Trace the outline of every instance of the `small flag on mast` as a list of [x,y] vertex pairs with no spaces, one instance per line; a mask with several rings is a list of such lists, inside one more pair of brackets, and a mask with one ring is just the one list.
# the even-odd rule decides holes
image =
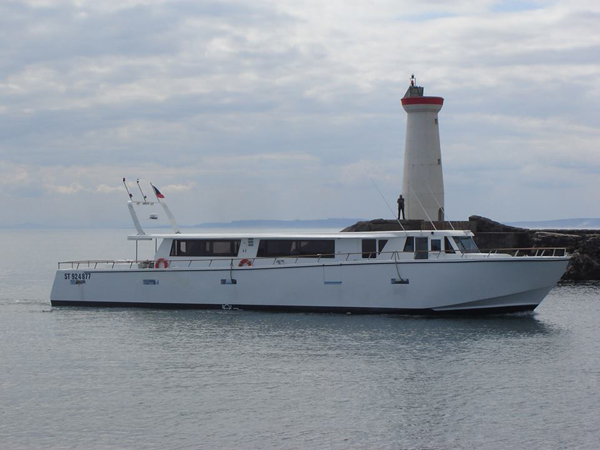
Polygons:
[[157,198],[159,199],[163,199],[165,198],[163,194],[153,185],[151,185]]

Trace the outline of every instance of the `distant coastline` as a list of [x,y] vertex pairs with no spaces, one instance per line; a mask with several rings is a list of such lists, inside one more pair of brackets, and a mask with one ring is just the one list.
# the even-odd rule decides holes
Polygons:
[[[329,219],[291,220],[239,220],[227,222],[210,222],[191,225],[179,225],[183,228],[209,229],[222,228],[228,229],[233,228],[280,228],[284,229],[313,228],[323,228],[342,229],[360,221],[369,220],[358,218],[327,218]],[[575,218],[571,219],[563,219],[539,221],[527,221],[505,222],[506,225],[523,228],[534,229],[600,229],[600,218]],[[127,222],[117,224],[98,226],[88,226],[84,225],[78,226],[71,225],[67,226],[36,224],[29,223],[12,225],[0,225],[0,229],[7,230],[49,230],[80,229],[130,229],[131,225]],[[146,226],[146,228],[155,229],[171,228],[168,224],[152,226]]]
[[[218,228],[286,228],[290,229],[295,228],[324,228],[341,229],[365,219],[353,218],[327,218],[329,219],[293,220],[240,220],[228,222],[212,222],[190,225],[184,225],[180,224],[180,228],[209,228],[213,229]],[[132,225],[125,221],[124,223],[100,226],[66,226],[35,224],[30,223],[5,226],[0,225],[0,229],[7,230],[36,230],[103,229],[131,229]],[[150,226],[146,224],[144,228],[151,229],[170,229],[170,225],[166,224]]]
[[327,219],[303,220],[242,220],[227,222],[220,222],[204,223],[191,226],[193,228],[339,228],[343,228],[364,219],[348,218],[331,218]]

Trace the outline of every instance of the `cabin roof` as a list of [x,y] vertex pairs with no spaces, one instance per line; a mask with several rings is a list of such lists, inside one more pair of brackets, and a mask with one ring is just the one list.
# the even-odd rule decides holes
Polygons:
[[389,239],[410,236],[416,237],[435,236],[439,237],[450,236],[473,236],[473,233],[467,230],[442,230],[438,231],[422,230],[410,230],[406,231],[357,232],[334,232],[328,233],[316,232],[312,233],[308,232],[303,233],[293,232],[270,232],[218,233],[183,233],[132,235],[128,236],[128,240],[176,239],[245,239],[249,238],[262,239],[295,239],[293,240],[310,239]]

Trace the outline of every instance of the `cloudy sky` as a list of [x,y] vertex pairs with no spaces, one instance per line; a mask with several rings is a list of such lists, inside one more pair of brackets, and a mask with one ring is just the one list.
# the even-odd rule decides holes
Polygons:
[[1,0],[0,5],[0,173],[1,227],[30,223],[58,226],[114,226],[128,221],[121,177],[151,181],[162,189],[181,224],[250,219],[311,219],[335,217],[378,218],[392,215],[370,180],[372,178],[392,206],[401,188],[406,116],[400,102],[413,71],[426,94],[445,97],[440,126],[448,218],[459,220],[478,213],[502,222],[600,216],[600,2],[592,0],[521,1],[361,0],[226,0]]

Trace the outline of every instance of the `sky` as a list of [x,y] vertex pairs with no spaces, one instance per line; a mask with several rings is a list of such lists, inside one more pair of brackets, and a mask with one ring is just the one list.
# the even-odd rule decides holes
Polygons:
[[413,72],[427,95],[445,97],[439,118],[447,218],[460,221],[475,213],[501,221],[543,220],[600,216],[600,3],[592,0],[520,1],[287,0],[221,1],[183,0],[1,0],[0,5],[0,151],[0,227],[17,227],[27,224],[57,227],[117,227],[129,222],[122,178],[139,179],[147,191],[150,181],[161,189],[180,224],[262,219],[393,218],[386,201],[393,207],[401,190],[406,118],[401,102]]

